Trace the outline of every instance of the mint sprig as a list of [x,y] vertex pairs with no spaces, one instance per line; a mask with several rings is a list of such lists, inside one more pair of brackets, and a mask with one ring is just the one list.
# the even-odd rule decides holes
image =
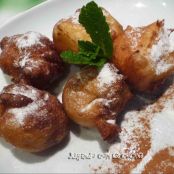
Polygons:
[[65,51],[60,54],[62,55],[60,55],[63,60],[64,61],[68,63],[75,64],[93,65],[99,67],[103,66],[107,61],[108,58],[111,58],[113,50],[113,46],[111,36],[109,32],[109,27],[104,16],[101,8],[93,1],[82,7],[79,17],[79,21],[83,26],[86,30],[86,31],[90,36],[92,40],[92,42],[86,41],[80,41],[78,42],[79,52],[76,53],[69,50],[70,51]]

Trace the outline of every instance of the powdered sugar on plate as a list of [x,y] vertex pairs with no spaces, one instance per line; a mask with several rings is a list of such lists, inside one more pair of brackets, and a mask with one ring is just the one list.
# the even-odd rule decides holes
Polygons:
[[[173,96],[174,89],[174,85],[172,85],[157,103],[148,106],[144,110],[138,111],[131,111],[126,113],[123,121],[121,124],[122,132],[119,134],[120,142],[117,142],[110,147],[108,153],[112,155],[112,154],[116,155],[113,163],[112,164],[115,169],[113,173],[117,174],[118,173],[142,173],[145,167],[153,158],[157,153],[166,148],[170,149],[169,150],[168,158],[172,158],[174,154],[174,150],[170,147],[174,147],[174,139],[170,136],[174,134],[174,114],[173,116],[174,108],[174,94]],[[166,161],[162,161],[167,166],[171,164]]]
[[165,105],[164,109],[160,112],[155,114],[150,123],[151,131],[151,147],[147,154],[140,163],[132,172],[133,173],[140,173],[144,170],[144,166],[153,158],[153,156],[161,150],[162,150],[168,147],[174,147],[174,139],[170,137],[172,136],[170,135],[174,135],[174,126],[173,128],[174,122],[174,107],[172,106],[174,103],[174,98],[172,101],[168,101]]
[[[111,146],[109,152],[113,154],[117,154],[124,159],[129,161],[134,160],[139,156],[137,155],[141,155],[140,148],[140,144],[141,139],[138,138],[141,136],[141,138],[148,139],[149,130],[145,127],[145,124],[143,124],[142,125],[141,120],[144,116],[145,115],[140,114],[139,115],[137,111],[131,111],[126,114],[124,120],[121,125],[122,131],[119,135],[121,142]],[[148,120],[145,121],[148,122]],[[135,158],[135,159],[133,158],[134,156]]]

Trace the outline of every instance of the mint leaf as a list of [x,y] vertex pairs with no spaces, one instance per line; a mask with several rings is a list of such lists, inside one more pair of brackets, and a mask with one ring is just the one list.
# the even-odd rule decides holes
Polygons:
[[79,51],[86,52],[95,52],[98,48],[99,50],[99,46],[95,45],[95,44],[88,41],[83,41],[82,40],[78,41],[78,43]]
[[75,64],[86,64],[90,63],[91,60],[96,58],[96,57],[92,52],[92,54],[90,53],[86,54],[82,52],[77,53],[70,51],[66,51],[62,53],[61,52],[61,56],[60,54],[61,58],[65,61],[64,62]]
[[99,67],[102,67],[106,62],[106,58],[102,57],[97,57],[99,53],[100,49],[98,46],[94,45],[90,42],[83,41],[79,41],[79,49],[80,49],[78,53],[73,52],[69,50],[70,51],[65,51],[60,54],[62,55],[60,55],[64,62],[66,62],[72,64],[76,64],[91,65]]
[[93,52],[97,51],[98,55],[97,56],[101,57],[105,57],[103,52],[101,48],[95,44],[88,41],[80,41],[82,40],[78,41],[78,43],[79,51],[88,52]]
[[110,58],[112,55],[113,49],[112,40],[109,31],[109,27],[107,23],[106,24],[106,19],[104,15],[103,14],[102,9],[93,1],[82,7],[79,17],[79,21],[85,28],[87,32],[90,36],[93,42],[94,43],[99,46],[103,51],[105,57]]
[[78,41],[78,46],[79,50],[76,54],[76,52],[68,51],[62,52],[60,56],[63,60],[63,61],[71,64],[75,64],[92,65],[99,67],[99,68],[103,66],[106,62],[108,58],[111,58],[113,50],[113,46],[111,37],[109,31],[109,27],[103,14],[102,9],[98,7],[96,3],[92,1],[85,6],[82,7],[79,17],[79,21],[85,28],[87,32],[90,36],[92,40],[92,42],[86,41],[81,41],[83,40]]
[[72,64],[77,64],[81,65],[79,64],[86,65],[90,65],[94,66],[101,67],[105,64],[103,63],[106,63],[106,59],[104,58],[96,59],[96,55],[94,54],[86,54],[82,52],[77,53],[70,51],[66,51],[62,53],[61,53],[60,57],[61,55],[61,57],[64,61],[65,62]]
[[[64,62],[76,64],[93,65],[95,64],[97,67],[97,63],[96,59],[99,52],[99,47],[89,42],[84,41],[80,41],[78,42],[79,46],[79,52],[77,53],[70,51],[66,51],[61,53],[61,57],[64,61]],[[100,62],[99,64],[101,64]]]

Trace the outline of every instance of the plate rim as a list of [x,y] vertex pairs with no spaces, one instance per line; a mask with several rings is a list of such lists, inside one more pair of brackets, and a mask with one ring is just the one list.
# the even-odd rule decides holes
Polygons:
[[47,0],[43,2],[41,2],[41,3],[30,8],[21,12],[20,12],[12,17],[11,16],[8,20],[7,18],[7,21],[2,22],[1,27],[0,25],[0,30],[1,30],[12,22],[24,16],[25,15],[27,15],[32,12],[39,9],[40,8],[41,8],[48,5],[49,4],[55,1],[59,1],[57,0]]

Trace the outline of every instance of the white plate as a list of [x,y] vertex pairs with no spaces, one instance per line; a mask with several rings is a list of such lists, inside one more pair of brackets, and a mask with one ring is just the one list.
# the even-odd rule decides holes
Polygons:
[[[90,169],[89,164],[93,165],[104,160],[95,159],[87,160],[80,159],[79,161],[71,159],[68,159],[69,153],[76,154],[101,154],[107,150],[107,143],[102,142],[98,135],[91,130],[84,130],[74,130],[70,135],[69,140],[61,145],[52,149],[47,152],[37,155],[24,152],[16,149],[2,140],[0,138],[0,172],[3,173],[70,173],[90,173]],[[37,31],[51,38],[52,36],[52,30],[55,23],[62,18],[73,14],[75,10],[88,2],[88,0],[79,1],[77,0],[50,0],[14,18],[2,26],[0,28],[0,39],[5,36],[21,33],[28,31]],[[138,26],[145,25],[158,19],[165,19],[167,26],[170,27],[174,26],[174,18],[173,20],[174,12],[173,8],[174,6],[174,1],[170,0],[140,0],[142,1],[134,0],[125,1],[121,0],[98,0],[95,2],[104,7],[125,27],[128,25]],[[8,78],[0,72],[0,90],[9,82]]]

